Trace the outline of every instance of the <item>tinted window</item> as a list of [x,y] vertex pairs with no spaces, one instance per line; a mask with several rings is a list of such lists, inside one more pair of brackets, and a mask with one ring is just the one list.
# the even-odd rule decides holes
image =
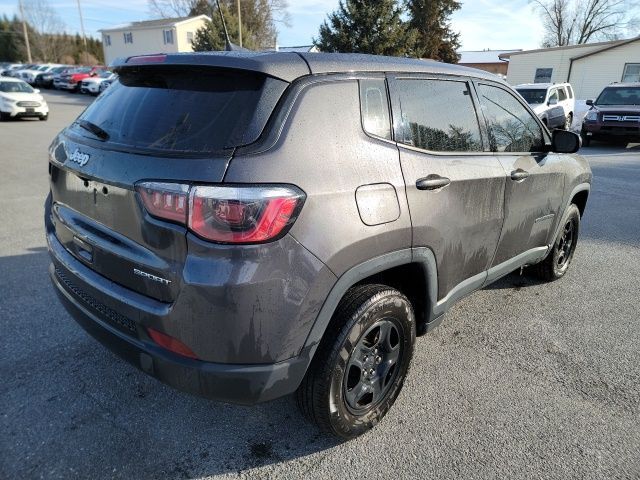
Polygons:
[[391,139],[391,131],[386,86],[385,80],[381,79],[379,80],[360,80],[360,87],[361,111],[363,128],[368,133],[387,139]]
[[601,93],[595,103],[598,105],[640,105],[640,87],[607,87]]
[[476,113],[467,83],[452,81],[410,79],[402,79],[397,81],[402,118],[402,142],[423,149],[432,151],[449,152],[483,151],[479,126]]
[[557,102],[558,98],[558,90],[554,89],[550,91],[549,97],[549,101],[550,101],[555,99]]
[[552,78],[553,69],[551,68],[538,68],[535,73],[534,82],[535,83],[550,83]]
[[486,85],[479,85],[478,90],[483,112],[488,125],[492,150],[502,152],[529,152],[542,151],[544,144],[544,138],[539,124],[523,105],[510,93],[500,88]]
[[[285,83],[274,79],[268,79],[262,75],[210,69],[164,68],[150,68],[124,69],[118,78],[106,92],[95,100],[79,118],[96,125],[108,134],[110,142],[135,148],[177,152],[205,153],[249,143],[257,139],[284,88]],[[91,136],[89,132],[76,126],[76,133]]]
[[571,86],[567,86],[567,88],[570,100],[571,99],[575,98],[574,97],[573,91]]
[[567,95],[565,89],[563,88],[559,88],[558,91],[559,101],[563,101],[567,99]]

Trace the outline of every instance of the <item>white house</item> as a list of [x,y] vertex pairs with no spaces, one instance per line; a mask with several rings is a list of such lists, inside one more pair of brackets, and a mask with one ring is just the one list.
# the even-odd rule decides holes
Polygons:
[[188,52],[193,51],[192,44],[196,31],[204,26],[206,21],[211,19],[205,15],[198,16],[134,22],[100,30],[102,37],[105,61],[107,65],[111,64],[116,58],[155,53],[165,53]]
[[632,39],[551,48],[501,54],[501,58],[509,60],[507,80],[512,85],[527,83],[555,83],[570,82],[579,99],[594,99],[606,85],[615,82],[640,82],[640,36]]

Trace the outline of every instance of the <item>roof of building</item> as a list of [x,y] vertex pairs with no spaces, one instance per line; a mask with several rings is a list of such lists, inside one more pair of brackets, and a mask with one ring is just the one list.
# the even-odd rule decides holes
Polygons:
[[512,52],[510,53],[504,53],[499,56],[502,58],[507,59],[512,56],[517,55],[527,54],[548,52],[562,50],[568,50],[589,47],[601,47],[594,51],[589,52],[585,54],[574,57],[574,59],[582,58],[630,43],[640,39],[640,37],[636,37],[631,39],[619,40],[573,45],[562,46],[529,50]]
[[276,51],[281,52],[294,52],[305,53],[309,52],[318,51],[316,46],[314,45],[305,45],[301,46],[293,46],[285,47],[279,46]]
[[471,51],[459,51],[460,57],[459,64],[496,64],[503,63],[505,60],[500,59],[500,56],[505,54],[523,51],[520,49],[512,49],[508,50],[493,50]]
[[200,19],[210,20],[210,16],[202,15],[187,17],[180,17],[170,18],[151,20],[131,22],[129,23],[117,25],[99,30],[100,32],[104,32],[126,30],[149,29],[167,27],[172,27],[184,22]]
[[[458,65],[427,60],[359,54],[322,53],[250,52],[222,51],[220,52],[195,52],[166,54],[162,61],[162,65],[201,65],[255,71],[290,82],[300,77],[311,74],[362,72],[434,73],[449,75],[461,75],[494,80],[500,80],[497,76],[487,72]],[[116,69],[126,67],[126,59],[119,59],[113,65]]]

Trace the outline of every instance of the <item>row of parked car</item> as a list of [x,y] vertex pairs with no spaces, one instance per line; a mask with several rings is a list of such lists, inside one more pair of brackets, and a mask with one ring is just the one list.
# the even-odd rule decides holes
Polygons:
[[104,66],[75,66],[55,64],[0,64],[0,76],[11,77],[22,80],[32,86],[43,88],[52,88],[74,92],[87,93],[97,95],[107,88],[118,77]]

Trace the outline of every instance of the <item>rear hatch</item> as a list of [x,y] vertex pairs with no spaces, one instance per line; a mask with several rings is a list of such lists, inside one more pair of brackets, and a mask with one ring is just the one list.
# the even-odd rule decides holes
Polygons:
[[186,230],[184,226],[152,217],[146,212],[135,186],[142,181],[174,182],[185,184],[221,182],[235,147],[253,142],[258,138],[287,83],[258,73],[207,67],[149,66],[120,68],[118,80],[89,106],[72,125],[60,134],[51,146],[51,155],[52,231],[67,250],[84,264],[112,281],[160,301],[171,302],[177,297],[181,284],[181,274],[187,253]]

